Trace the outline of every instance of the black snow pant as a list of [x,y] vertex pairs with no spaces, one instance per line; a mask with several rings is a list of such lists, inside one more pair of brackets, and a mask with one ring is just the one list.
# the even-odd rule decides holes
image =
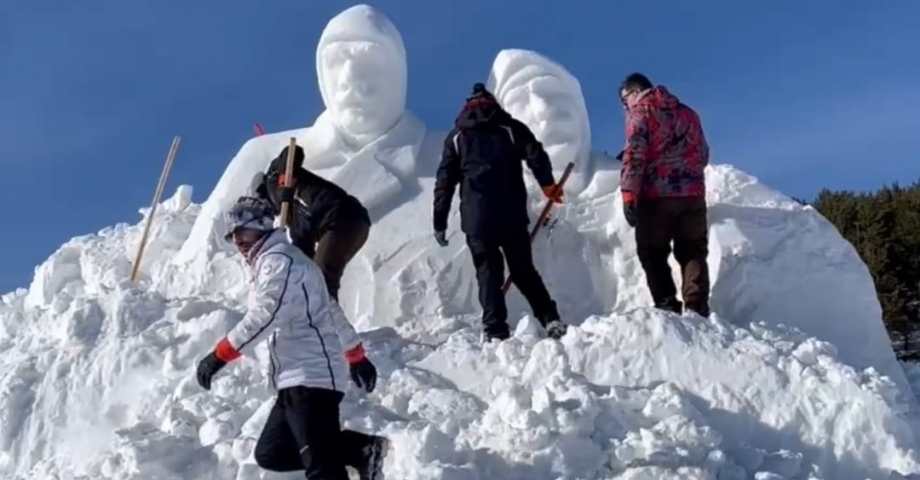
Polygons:
[[362,450],[374,440],[373,436],[349,430],[341,430],[339,405],[344,395],[340,392],[326,389],[299,387],[280,389],[256,446],[254,456],[257,463],[263,469],[279,472],[305,471],[306,478],[313,480],[348,480],[346,465],[356,467],[363,464]]
[[683,306],[703,316],[709,316],[709,304],[710,282],[707,262],[708,250],[708,232],[707,209],[704,197],[696,198],[671,198],[641,199],[639,203],[638,219],[635,232],[639,260],[646,274],[647,284],[656,307],[681,312],[682,307],[676,297],[676,289],[668,262],[673,241],[673,253],[681,269]]
[[506,259],[511,280],[528,302],[536,319],[545,326],[550,321],[559,319],[557,308],[533,262],[529,233],[524,227],[515,232],[497,237],[481,237],[467,236],[467,243],[476,269],[480,304],[483,310],[482,319],[486,335],[492,338],[509,338],[510,332],[507,320],[508,314],[502,286],[505,280],[504,273],[504,263]]
[[340,223],[320,237],[316,246],[315,256],[313,258],[322,271],[330,296],[337,301],[341,278],[347,265],[364,245],[369,235],[370,224],[364,221],[355,220]]

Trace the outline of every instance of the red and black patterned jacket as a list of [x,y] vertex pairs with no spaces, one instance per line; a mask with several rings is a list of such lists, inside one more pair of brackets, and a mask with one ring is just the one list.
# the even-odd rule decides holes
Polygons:
[[705,196],[705,185],[704,170],[709,161],[709,148],[704,135],[700,119],[695,111],[682,103],[662,85],[645,92],[628,111],[626,123],[626,145],[622,154],[621,185],[624,197],[633,195],[642,198],[675,197],[694,197]]

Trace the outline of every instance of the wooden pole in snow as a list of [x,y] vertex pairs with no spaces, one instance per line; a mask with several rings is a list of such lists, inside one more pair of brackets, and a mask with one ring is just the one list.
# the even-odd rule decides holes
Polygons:
[[164,188],[180,142],[180,136],[175,136],[171,146],[156,189],[143,233],[138,248],[131,274],[131,281],[134,282],[137,276],[152,222]]

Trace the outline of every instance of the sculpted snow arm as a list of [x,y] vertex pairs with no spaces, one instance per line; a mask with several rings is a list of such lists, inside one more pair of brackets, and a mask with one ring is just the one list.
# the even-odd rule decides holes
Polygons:
[[291,318],[282,311],[286,295],[294,294],[289,289],[292,270],[293,259],[285,253],[270,253],[261,257],[256,267],[256,285],[254,294],[251,298],[249,308],[245,316],[218,344],[214,352],[221,361],[230,362],[252,350],[258,342],[266,337],[274,330]]
[[448,134],[444,141],[441,161],[437,171],[434,191],[433,224],[435,232],[442,232],[446,230],[453,196],[457,185],[462,179],[459,154],[456,149],[455,141],[460,132],[455,129]]
[[647,120],[645,112],[639,108],[632,108],[627,115],[626,124],[626,145],[622,153],[621,182],[623,192],[629,192],[636,196],[641,195],[642,180],[649,142],[649,133]]

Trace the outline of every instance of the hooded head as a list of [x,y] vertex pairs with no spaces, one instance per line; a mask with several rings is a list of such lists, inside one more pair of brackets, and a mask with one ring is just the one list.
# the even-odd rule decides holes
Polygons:
[[532,51],[513,49],[499,51],[493,63],[488,86],[504,109],[514,117],[528,126],[546,149],[556,170],[562,170],[568,162],[574,162],[578,165],[585,165],[590,155],[591,141],[587,108],[578,80],[562,66],[546,57]]
[[322,98],[326,107],[330,112],[337,129],[349,136],[359,140],[372,140],[389,130],[398,122],[404,112],[407,89],[407,64],[405,48],[401,36],[392,22],[380,11],[370,6],[361,4],[348,8],[330,20],[321,34],[316,53],[317,78]]

